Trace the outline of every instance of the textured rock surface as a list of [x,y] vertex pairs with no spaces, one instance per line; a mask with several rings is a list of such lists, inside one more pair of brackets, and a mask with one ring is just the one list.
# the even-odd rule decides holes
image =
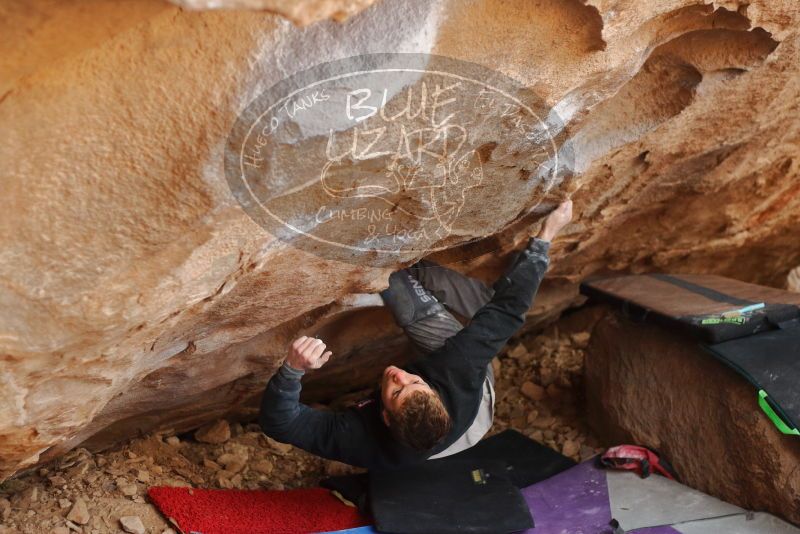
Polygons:
[[[125,516],[140,516],[148,533],[174,534],[174,527],[145,496],[148,486],[175,486],[248,490],[266,489],[273,490],[318,486],[321,478],[359,471],[338,462],[329,461],[265,437],[257,424],[229,424],[222,419],[211,426],[229,429],[230,438],[223,443],[206,444],[185,433],[180,436],[156,432],[92,454],[80,446],[42,468],[32,470],[0,486],[0,520],[9,532],[63,534],[77,530],[68,526],[66,515],[73,503],[80,499],[86,502],[90,519],[83,532],[95,533],[118,532],[118,520]],[[498,403],[492,433],[511,427],[577,459],[585,459],[597,453],[599,443],[588,431],[582,404],[582,351],[588,338],[585,331],[596,318],[592,315],[577,313],[536,335],[524,335],[495,359],[498,383]],[[560,384],[559,395],[533,401],[523,398],[517,386],[524,379]],[[363,400],[364,396],[350,394],[331,401],[336,407]],[[83,472],[82,476],[74,476],[78,465]]]
[[800,267],[799,267],[792,270],[789,274],[787,278],[787,289],[792,290],[790,291],[800,292]]
[[[364,386],[384,362],[407,351],[385,311],[349,309],[335,302],[351,293],[381,290],[390,269],[334,262],[290,247],[266,234],[243,213],[229,192],[222,168],[222,147],[238,113],[261,91],[293,72],[327,60],[368,52],[398,51],[434,53],[488,65],[535,89],[564,118],[575,153],[577,176],[543,197],[522,195],[501,178],[488,183],[486,212],[466,217],[465,228],[441,259],[462,258],[459,242],[482,237],[499,251],[456,265],[490,281],[502,269],[508,252],[537,221],[536,203],[546,206],[572,191],[580,216],[554,251],[553,271],[533,310],[535,319],[551,317],[576,297],[575,284],[582,276],[606,269],[640,272],[657,269],[720,273],[760,283],[783,284],[790,269],[799,264],[800,194],[797,153],[800,136],[800,11],[793,0],[699,3],[686,0],[657,1],[380,1],[342,22],[323,21],[301,28],[274,14],[249,11],[185,11],[164,2],[78,4],[22,0],[3,4],[0,53],[0,115],[3,194],[0,207],[0,476],[52,457],[88,439],[93,447],[158,426],[186,430],[226,413],[245,413],[282,357],[288,340],[300,332],[324,334],[337,355],[330,368],[309,378],[312,396]],[[309,21],[364,3],[308,3]],[[504,160],[506,171],[524,171],[526,153]]]
[[657,449],[672,463],[682,480],[689,485],[748,509],[768,511],[800,524],[800,442],[795,437],[781,435],[758,408],[755,391],[745,380],[701,350],[696,341],[677,336],[653,325],[634,324],[615,314],[610,313],[595,326],[587,353],[585,373],[590,425],[606,443],[640,443]]
[[371,5],[375,0],[226,0],[170,0],[176,4],[191,9],[201,10],[208,9],[248,9],[270,11],[284,16],[300,25],[305,25],[316,21],[330,18],[339,22]]

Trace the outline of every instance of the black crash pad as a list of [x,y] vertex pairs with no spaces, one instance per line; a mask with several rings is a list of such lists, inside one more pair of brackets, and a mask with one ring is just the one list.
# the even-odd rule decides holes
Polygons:
[[[466,460],[475,462],[500,461],[505,463],[505,473],[513,484],[521,489],[551,477],[576,465],[574,461],[512,429],[509,429],[482,440],[474,446],[454,455],[434,460],[429,460],[426,464],[445,464]],[[334,476],[323,480],[320,485],[337,492],[353,503],[365,514],[370,514],[367,496],[369,483],[367,474]]]
[[520,489],[548,478],[576,465],[574,461],[550,448],[535,441],[512,429],[508,429],[481,441],[472,447],[452,456],[430,461],[442,463],[463,460],[469,460],[478,462],[500,460],[506,463],[506,473],[514,485]]
[[516,532],[533,527],[533,520],[526,502],[520,491],[511,481],[506,472],[506,464],[501,461],[475,461],[462,459],[445,462],[431,461],[395,471],[370,472],[370,503],[376,530],[381,532],[415,534],[446,533],[500,534]]
[[[715,356],[736,370],[761,391],[762,408],[778,427],[785,433],[797,434],[800,423],[800,367],[800,328],[764,332],[753,336],[729,341],[707,347]],[[777,411],[778,420],[769,410]],[[785,423],[787,428],[781,426],[781,420]],[[763,406],[763,402],[768,402],[770,406]]]

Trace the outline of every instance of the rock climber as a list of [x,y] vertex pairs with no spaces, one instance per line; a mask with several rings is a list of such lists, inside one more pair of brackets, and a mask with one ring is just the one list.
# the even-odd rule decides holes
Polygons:
[[[269,382],[262,398],[259,421],[264,433],[277,441],[291,444],[319,456],[370,469],[388,469],[457,453],[477,443],[491,427],[494,408],[494,379],[491,361],[522,324],[548,266],[550,242],[572,218],[572,203],[568,199],[546,217],[538,236],[532,237],[504,275],[489,288],[479,281],[425,260],[389,275],[389,287],[379,295],[421,355],[403,369],[392,365],[383,370],[379,389],[370,400],[340,411],[313,409],[299,402],[302,376],[306,371],[322,367],[332,355],[322,340],[304,335],[293,341],[282,366]],[[464,327],[452,312],[469,322]]]

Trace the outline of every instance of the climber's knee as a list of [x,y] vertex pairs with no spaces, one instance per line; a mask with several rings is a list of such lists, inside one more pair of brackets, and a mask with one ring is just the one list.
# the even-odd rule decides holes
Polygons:
[[432,293],[425,288],[420,281],[415,278],[407,268],[391,274],[389,278],[389,288],[381,292],[381,297],[392,312],[398,325],[404,328],[410,324],[445,310]]

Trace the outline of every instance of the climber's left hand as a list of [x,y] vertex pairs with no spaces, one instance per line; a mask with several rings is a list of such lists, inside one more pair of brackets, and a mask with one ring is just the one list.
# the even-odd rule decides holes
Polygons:
[[325,351],[326,347],[325,343],[321,340],[317,338],[302,336],[294,341],[290,346],[286,362],[292,368],[305,371],[322,367],[329,359],[332,353],[331,351]]

